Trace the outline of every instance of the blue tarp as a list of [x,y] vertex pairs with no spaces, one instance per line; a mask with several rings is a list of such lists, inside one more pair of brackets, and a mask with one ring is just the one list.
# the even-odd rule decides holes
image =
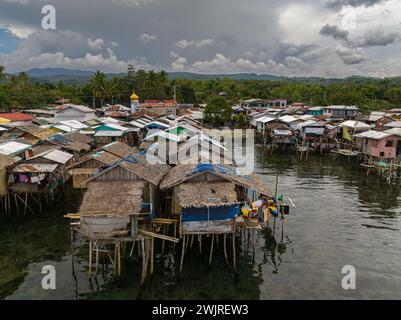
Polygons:
[[227,220],[234,219],[239,211],[239,205],[234,205],[232,206],[214,207],[209,209],[205,207],[203,208],[187,208],[183,209],[183,222],[194,221],[206,221]]

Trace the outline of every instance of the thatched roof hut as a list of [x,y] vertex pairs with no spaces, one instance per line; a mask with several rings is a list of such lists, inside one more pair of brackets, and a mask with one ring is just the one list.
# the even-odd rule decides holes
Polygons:
[[141,210],[144,182],[138,180],[136,181],[115,181],[101,182],[95,181],[88,184],[88,188],[85,194],[81,205],[79,211],[82,216],[95,215],[129,215],[140,214]]
[[219,207],[237,204],[237,196],[234,185],[230,182],[210,182],[203,181],[199,182],[187,182],[178,186],[177,197],[179,204],[183,208],[192,208],[215,207]]
[[106,145],[100,148],[103,150],[113,154],[119,157],[124,158],[128,156],[133,155],[137,153],[137,149],[133,148],[126,144],[121,142],[116,141]]
[[189,164],[187,165],[179,165],[171,169],[160,184],[160,189],[168,189],[187,181],[195,179],[201,180],[201,176],[204,176],[204,180],[211,180],[206,174],[224,179],[238,185],[248,188],[265,195],[272,194],[263,182],[260,177],[254,174],[250,175],[241,175],[239,171],[233,166],[218,164],[219,165],[207,164]]

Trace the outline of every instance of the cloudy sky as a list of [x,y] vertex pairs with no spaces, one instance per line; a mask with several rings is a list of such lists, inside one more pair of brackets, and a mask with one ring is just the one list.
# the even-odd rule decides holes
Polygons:
[[[37,67],[61,67],[73,69],[92,70],[100,69],[106,72],[124,72],[129,64],[134,64],[137,69],[164,69],[168,71],[187,71],[201,73],[226,73],[249,72],[291,76],[309,76],[340,77],[352,75],[360,75],[384,77],[401,75],[401,0],[181,0],[0,0],[0,64],[4,65],[9,73]],[[56,30],[42,30],[42,6],[52,4],[56,10]]]

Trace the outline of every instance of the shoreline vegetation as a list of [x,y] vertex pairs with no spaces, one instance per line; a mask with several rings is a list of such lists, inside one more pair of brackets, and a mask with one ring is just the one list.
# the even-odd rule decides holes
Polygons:
[[98,107],[106,104],[129,103],[129,94],[134,90],[140,97],[141,101],[152,99],[164,100],[176,96],[176,100],[180,103],[203,104],[208,102],[210,97],[217,96],[223,93],[229,104],[235,104],[240,100],[250,99],[256,97],[266,100],[280,98],[287,99],[289,104],[301,101],[311,106],[346,105],[355,105],[364,113],[383,110],[398,106],[401,102],[401,77],[379,79],[373,78],[353,77],[342,79],[299,78],[299,80],[290,79],[255,80],[232,79],[227,76],[215,79],[197,80],[186,78],[187,74],[179,75],[172,80],[166,71],[157,72],[153,71],[136,70],[134,66],[130,65],[126,73],[111,76],[99,71],[83,82],[60,81],[56,83],[48,81],[37,81],[25,72],[17,74],[8,74],[5,67],[0,66],[0,111],[6,112],[15,109],[21,110],[26,109],[43,108],[61,98],[68,99],[71,103],[82,104],[92,107]]

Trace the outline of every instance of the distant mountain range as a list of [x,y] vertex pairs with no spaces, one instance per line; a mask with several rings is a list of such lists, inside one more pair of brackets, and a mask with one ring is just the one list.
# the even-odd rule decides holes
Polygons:
[[[286,77],[267,74],[244,73],[230,74],[199,74],[187,72],[169,72],[168,75],[170,79],[180,79],[178,78],[193,80],[210,80],[227,78],[237,80],[264,80],[289,81],[303,83],[315,83],[324,84],[336,82],[342,82],[348,80],[360,81],[373,80],[379,80],[374,78],[361,77],[357,76],[346,78],[347,79],[333,78],[305,77]],[[82,84],[88,82],[95,72],[91,71],[78,70],[61,68],[33,68],[26,72],[33,79],[39,82],[47,82],[56,83],[60,81],[71,83]],[[124,75],[124,73],[111,73],[107,76],[110,77],[117,75]]]

